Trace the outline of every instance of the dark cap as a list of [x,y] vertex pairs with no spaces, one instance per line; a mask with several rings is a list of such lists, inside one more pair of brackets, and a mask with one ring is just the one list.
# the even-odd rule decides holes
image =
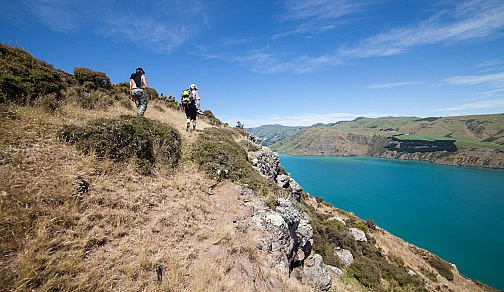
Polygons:
[[135,69],[137,70],[135,71],[139,72],[139,71],[143,74],[145,74],[144,70],[140,67],[139,67]]

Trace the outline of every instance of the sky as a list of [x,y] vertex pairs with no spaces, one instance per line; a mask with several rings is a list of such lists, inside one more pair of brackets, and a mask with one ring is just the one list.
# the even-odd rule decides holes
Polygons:
[[193,82],[198,86],[203,110],[211,110],[216,117],[234,127],[239,120],[246,128],[269,124],[280,124],[288,126],[307,126],[317,123],[330,123],[359,117],[408,116],[422,117],[504,113],[504,0],[312,0],[308,1],[294,0],[184,0],[133,1],[127,0],[12,0],[0,2],[0,42],[24,49],[39,59],[69,73],[77,66],[107,73],[113,83],[125,82],[138,66],[144,69],[148,83],[160,93],[177,97]]

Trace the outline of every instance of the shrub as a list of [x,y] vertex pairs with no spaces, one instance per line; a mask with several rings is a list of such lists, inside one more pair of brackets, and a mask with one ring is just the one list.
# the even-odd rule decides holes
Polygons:
[[129,86],[129,82],[120,82],[122,83],[114,84],[112,86],[112,90],[117,93],[123,93],[129,96],[130,95]]
[[118,119],[101,119],[93,122],[84,127],[71,126],[64,126],[59,137],[67,142],[74,144],[79,148],[86,153],[93,151],[100,158],[109,158],[118,162],[127,160],[131,157],[135,157],[139,164],[141,172],[149,174],[157,159],[159,159],[173,167],[177,165],[181,152],[181,140],[180,133],[172,127],[158,122],[151,121],[145,118],[139,118],[131,116],[122,116]]
[[437,270],[439,274],[445,278],[450,281],[453,280],[453,275],[452,268],[451,264],[450,264],[437,256],[423,249],[414,246],[410,246],[410,249],[416,254],[420,256],[430,265]]
[[241,134],[231,129],[206,128],[199,136],[192,151],[191,157],[199,166],[203,170],[211,177],[218,179],[226,179],[246,185],[259,194],[265,195],[268,191],[281,192],[279,187],[272,182],[264,178],[254,170],[248,160],[247,152],[233,139],[241,137]]
[[[24,50],[6,45],[0,43],[0,103],[12,102],[18,104],[30,104],[43,96],[59,92],[70,84],[74,83],[73,77],[63,71],[54,69],[53,66],[37,59]],[[59,94],[54,97],[61,97]]]
[[205,110],[203,113],[203,117],[207,120],[209,124],[216,126],[221,126],[222,124],[222,122],[217,118],[216,118],[210,110]]
[[449,263],[434,255],[429,256],[426,260],[431,266],[437,270],[439,274],[451,282],[454,278],[452,270],[452,266]]
[[54,112],[58,109],[59,105],[59,99],[57,94],[56,93],[52,93],[44,96],[40,98],[37,102],[37,104],[41,106],[45,111],[50,112]]
[[363,285],[370,288],[385,289],[381,283],[381,279],[387,280],[390,284],[402,287],[408,291],[423,291],[423,284],[421,280],[418,276],[410,276],[401,258],[392,255],[387,258],[380,249],[376,247],[374,238],[369,237],[367,242],[356,242],[353,237],[348,231],[347,227],[358,226],[360,229],[365,222],[355,217],[347,220],[347,226],[337,220],[328,220],[329,215],[319,212],[313,207],[308,205],[304,205],[304,209],[312,219],[313,235],[313,250],[324,258],[324,263],[343,268],[341,263],[335,252],[335,248],[340,247],[349,250],[354,257],[354,263],[347,268],[348,274],[356,279]]
[[87,88],[92,89],[102,88],[107,89],[111,89],[111,84],[110,79],[105,73],[91,70],[87,68],[80,68],[76,67],[74,70],[74,75],[79,84]]
[[356,278],[360,283],[366,287],[371,288],[379,286],[381,276],[381,272],[375,262],[365,257],[362,257],[355,259],[353,264],[349,268],[349,274]]

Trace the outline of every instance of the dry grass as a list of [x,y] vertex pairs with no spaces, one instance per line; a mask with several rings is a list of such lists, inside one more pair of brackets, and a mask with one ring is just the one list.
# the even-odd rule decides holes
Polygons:
[[[107,159],[100,159],[92,152],[85,154],[58,139],[59,129],[66,124],[83,125],[100,118],[116,118],[125,114],[134,115],[134,111],[120,104],[100,110],[84,110],[69,106],[62,106],[53,114],[34,107],[0,106],[0,114],[0,216],[0,290],[39,291],[259,291],[310,291],[310,288],[280,273],[267,259],[267,251],[261,250],[257,240],[262,234],[250,220],[254,210],[241,196],[241,188],[227,180],[218,182],[211,179],[197,167],[192,156],[196,142],[205,128],[212,127],[203,121],[198,121],[198,131],[185,132],[185,115],[153,100],[146,113],[146,117],[175,127],[182,135],[182,155],[176,169],[157,164],[149,175],[140,175],[134,159],[120,163]],[[405,265],[418,272],[418,267],[430,268],[423,259],[413,253],[406,243],[384,232],[375,232],[373,236],[385,253],[402,259]],[[361,285],[353,278],[346,274],[333,280],[333,291],[364,291]],[[339,216],[347,220],[353,216],[312,199],[312,206],[328,216]],[[449,284],[450,289],[456,291],[467,290],[478,291],[470,281],[457,274]],[[431,283],[431,288],[439,287],[438,283]],[[265,198],[276,196],[271,191]]]
[[135,112],[119,105],[101,110],[85,110],[63,105],[53,114],[34,107],[2,106],[0,141],[0,244],[2,256],[0,264],[0,286],[7,290],[111,291],[231,291],[264,290],[293,291],[305,289],[302,285],[281,275],[267,263],[254,238],[258,235],[250,223],[244,223],[247,228],[237,230],[233,222],[237,217],[248,218],[251,212],[239,198],[240,188],[230,183],[220,183],[209,196],[207,189],[217,183],[199,171],[192,161],[189,149],[204,128],[211,127],[203,121],[198,121],[198,131],[185,132],[185,114],[163,107],[154,100],[150,104],[145,117],[173,126],[179,130],[183,139],[182,157],[176,170],[157,164],[150,176],[139,175],[135,160],[118,163],[106,158],[98,159],[94,153],[84,154],[57,139],[59,129],[66,124],[83,125],[100,118],[114,118]]

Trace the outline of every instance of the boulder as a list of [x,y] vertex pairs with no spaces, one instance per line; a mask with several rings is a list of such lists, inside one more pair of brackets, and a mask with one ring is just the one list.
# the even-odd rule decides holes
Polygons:
[[339,248],[336,248],[335,253],[336,251],[336,254],[342,263],[346,266],[348,266],[352,264],[354,260],[352,253],[348,250]]
[[338,275],[336,276],[341,276],[343,275],[343,271],[340,269],[336,267],[330,265],[326,265],[326,266],[332,273]]
[[248,153],[248,157],[254,169],[255,169],[263,176],[275,180],[277,176],[280,172],[280,166],[278,154],[275,153],[268,148],[264,146],[261,150]]
[[365,234],[362,230],[355,228],[349,228],[349,231],[354,238],[357,242],[367,242],[367,239]]
[[321,291],[326,291],[331,288],[332,278],[332,273],[330,269],[323,262],[323,258],[319,254],[315,254],[309,256],[305,261],[304,270],[303,268],[304,274],[304,280],[308,283],[316,288]]

